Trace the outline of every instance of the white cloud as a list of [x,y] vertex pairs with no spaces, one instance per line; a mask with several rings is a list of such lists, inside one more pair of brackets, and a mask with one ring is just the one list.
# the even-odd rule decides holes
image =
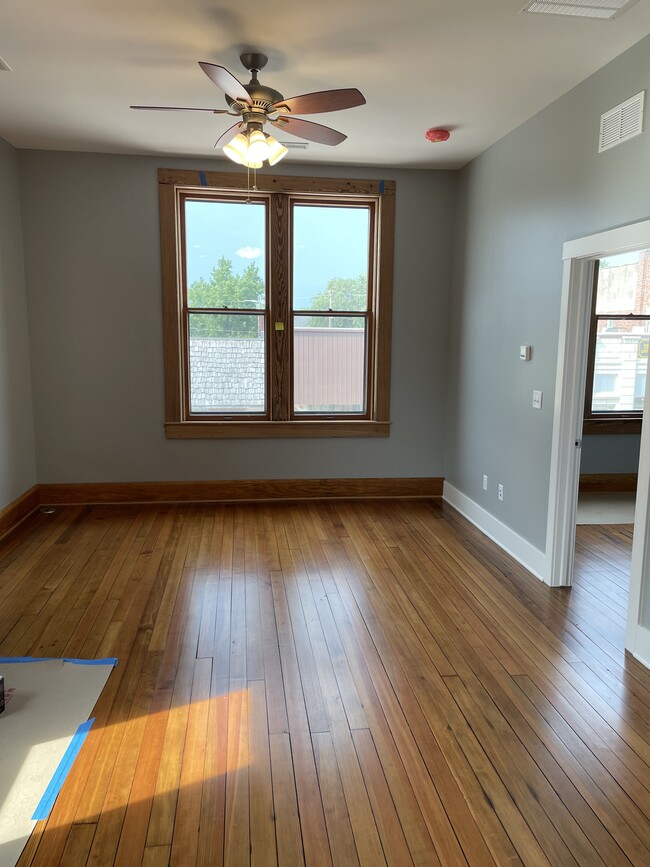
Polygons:
[[254,259],[258,257],[262,254],[262,250],[260,248],[247,246],[248,247],[243,247],[237,250],[235,254],[242,258],[247,259]]

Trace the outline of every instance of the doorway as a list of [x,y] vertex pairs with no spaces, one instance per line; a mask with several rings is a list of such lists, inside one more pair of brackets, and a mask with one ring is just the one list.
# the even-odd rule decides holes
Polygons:
[[619,582],[626,595],[629,587],[629,559],[631,551],[631,531],[621,534],[615,529],[623,525],[633,525],[641,425],[643,416],[650,340],[650,249],[609,255],[595,261],[587,360],[582,447],[580,451],[580,480],[577,513],[577,535],[574,577],[582,575],[585,580],[604,571]]
[[[551,465],[547,543],[548,583],[552,586],[570,586],[573,573],[579,474],[590,319],[595,263],[598,259],[650,247],[650,219],[621,227],[565,243],[563,250],[564,265]],[[639,657],[643,663],[650,666],[650,629],[640,623],[643,577],[650,562],[648,495],[650,484],[650,425],[642,426],[628,615],[626,648]]]

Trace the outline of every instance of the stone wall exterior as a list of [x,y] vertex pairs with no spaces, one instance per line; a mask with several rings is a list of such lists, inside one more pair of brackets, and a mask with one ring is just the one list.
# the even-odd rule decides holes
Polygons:
[[264,363],[265,341],[259,338],[193,338],[190,342],[190,358],[191,410],[198,413],[231,410],[235,412],[264,411],[265,394]]

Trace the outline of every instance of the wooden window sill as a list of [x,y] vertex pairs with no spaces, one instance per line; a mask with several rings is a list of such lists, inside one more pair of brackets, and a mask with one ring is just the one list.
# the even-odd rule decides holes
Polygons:
[[217,421],[203,422],[165,422],[166,438],[171,439],[236,438],[277,438],[330,437],[388,437],[390,432],[390,422],[384,422],[361,420],[327,420],[301,421],[243,421],[223,422]]
[[636,434],[641,432],[642,418],[604,418],[602,419],[585,419],[583,422],[583,434]]

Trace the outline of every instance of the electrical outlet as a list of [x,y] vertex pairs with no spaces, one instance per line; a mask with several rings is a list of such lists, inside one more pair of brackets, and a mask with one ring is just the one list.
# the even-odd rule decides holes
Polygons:
[[487,491],[488,487],[488,479],[487,475],[483,475],[483,490],[486,491]]
[[499,484],[498,487],[498,499],[499,501],[503,501],[504,497],[504,488],[503,484]]

